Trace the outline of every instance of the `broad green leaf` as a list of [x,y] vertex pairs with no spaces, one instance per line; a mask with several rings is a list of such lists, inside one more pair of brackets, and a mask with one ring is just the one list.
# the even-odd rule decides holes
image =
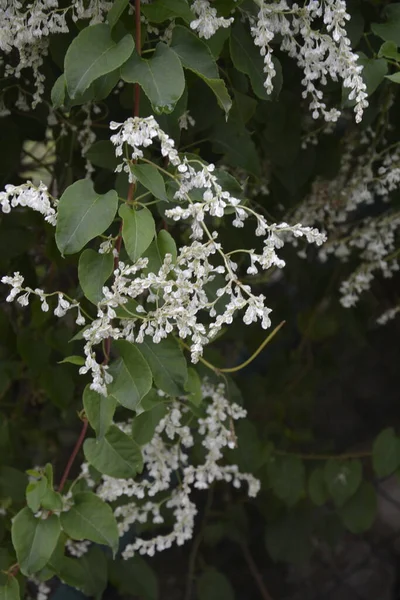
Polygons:
[[386,41],[391,41],[400,46],[400,3],[391,3],[386,6],[384,12],[387,22],[385,23],[372,23],[371,28],[374,34]]
[[51,98],[52,104],[54,109],[57,109],[64,105],[65,98],[66,94],[66,87],[65,78],[62,73],[57,79],[51,91]]
[[56,492],[48,486],[41,500],[41,505],[45,510],[56,511],[62,510],[63,506],[62,495]]
[[36,513],[39,509],[41,505],[41,501],[47,489],[48,482],[46,477],[42,477],[37,481],[33,481],[28,484],[26,491],[26,499],[28,507],[30,508],[32,512]]
[[143,469],[143,461],[140,448],[129,436],[124,433],[117,427],[112,425],[109,429],[104,438],[98,440],[91,438],[86,440],[83,447],[86,460],[96,469],[103,474],[118,478],[133,478]]
[[149,391],[149,392],[140,402],[136,409],[136,414],[138,415],[150,410],[159,404],[163,400],[154,388]]
[[61,254],[72,254],[80,251],[90,240],[104,232],[111,224],[116,214],[118,203],[118,195],[113,189],[103,195],[96,193],[91,180],[84,179],[76,182],[67,188],[61,197],[59,201],[56,231],[56,242]]
[[177,257],[177,250],[175,241],[169,232],[163,229],[158,233],[157,238],[153,241],[144,254],[149,260],[146,270],[148,272],[158,273],[163,263],[166,254],[171,254],[173,262],[175,262]]
[[107,545],[113,549],[114,556],[118,549],[119,537],[117,523],[111,507],[92,492],[84,492],[74,495],[73,499],[74,503],[69,510],[61,513],[60,518],[61,526],[67,535],[76,540],[82,540],[87,539],[96,543]]
[[395,83],[400,83],[400,72],[393,73],[395,74],[385,76],[386,78]]
[[135,177],[145,188],[151,192],[154,197],[167,202],[169,201],[166,192],[164,180],[156,166],[148,164],[133,164],[130,168]]
[[213,568],[209,568],[197,579],[197,596],[198,600],[234,600],[235,596],[233,588],[230,582],[225,575]]
[[132,261],[136,262],[150,245],[155,235],[155,224],[154,219],[150,211],[146,207],[140,210],[136,210],[124,203],[119,210],[119,214],[123,221],[122,235],[126,250]]
[[362,480],[362,463],[358,460],[350,460],[342,461],[334,459],[329,459],[325,465],[324,470],[324,479],[329,493],[337,507],[343,506],[345,502],[351,498],[357,490]]
[[152,105],[155,113],[170,113],[179,99],[182,95],[185,87],[185,81],[182,67],[179,59],[175,52],[166,45],[160,42],[157,46],[154,54],[151,59],[143,59],[135,52],[121,70],[121,76],[127,83],[139,83]]
[[202,402],[202,397],[201,380],[198,374],[194,368],[188,368],[188,377],[187,381],[185,385],[185,391],[189,392],[188,399],[193,404],[198,407]]
[[224,82],[219,76],[218,69],[213,56],[207,45],[199,38],[187,28],[178,25],[174,28],[171,42],[171,46],[179,57],[184,67],[192,71],[206,83],[216,96],[219,105],[227,114],[231,108],[232,102]]
[[372,460],[374,471],[378,477],[387,477],[396,471],[400,465],[400,439],[395,434],[393,428],[387,428],[380,433],[375,440],[372,449]]
[[[230,50],[232,61],[236,69],[249,76],[252,88],[254,92],[261,100],[270,100],[272,95],[268,95],[264,83],[265,79],[263,59],[258,49],[255,45],[249,31],[240,21],[236,21],[232,28],[232,32],[230,38]],[[275,86],[277,74],[272,81]]]
[[90,424],[95,431],[98,439],[101,439],[107,432],[112,423],[116,407],[116,400],[111,396],[105,397],[90,389],[90,385],[88,383],[83,393],[83,404],[87,418]]
[[315,468],[312,472],[309,478],[308,485],[308,492],[309,496],[313,503],[317,506],[322,506],[327,502],[329,497],[325,482],[324,476],[324,472],[322,468]]
[[189,69],[200,75],[205,79],[219,79],[219,74],[217,66],[212,54],[206,44],[192,32],[185,27],[178,25],[172,31],[171,46],[179,57],[184,67]]
[[97,304],[103,297],[102,289],[105,283],[112,273],[114,266],[114,260],[111,252],[101,254],[91,249],[85,249],[80,256],[78,266],[78,277],[80,285],[84,294],[92,303]]
[[122,596],[137,596],[144,600],[159,600],[159,588],[156,573],[142,557],[137,555],[127,560],[118,560],[110,561],[109,566],[109,580]]
[[0,586],[0,600],[20,600],[20,593],[18,581],[15,577],[9,577],[5,584]]
[[376,517],[377,503],[376,493],[372,484],[368,482],[362,482],[355,494],[337,511],[347,529],[354,534],[359,534],[364,532],[371,528]]
[[181,395],[185,393],[185,384],[188,377],[186,361],[180,348],[173,338],[169,338],[163,339],[157,344],[153,342],[147,337],[143,342],[137,345],[147,361],[151,369],[156,386],[172,396]]
[[272,456],[267,465],[269,481],[276,496],[285,502],[288,506],[292,506],[298,502],[304,491],[305,483],[305,472],[304,465],[301,459],[296,456]]
[[108,385],[108,392],[112,396],[123,406],[134,411],[140,400],[150,391],[152,384],[152,374],[149,366],[139,349],[129,342],[122,340],[114,342],[113,346],[117,349],[120,355],[120,359],[115,362],[110,369],[113,379],[112,383]]
[[107,17],[107,21],[111,29],[116,25],[129,3],[129,0],[113,0],[113,4],[108,13]]
[[142,413],[134,418],[132,424],[132,437],[140,446],[144,446],[152,440],[156,428],[161,420],[167,414],[167,410],[164,404],[161,402],[149,410]]
[[249,132],[246,127],[237,122],[229,120],[228,123],[222,122],[216,125],[210,137],[213,143],[213,151],[224,155],[227,162],[232,165],[239,167],[256,176],[260,176],[260,164],[258,152]]
[[87,596],[93,597],[97,600],[101,600],[102,596],[107,584],[107,563],[105,555],[98,546],[91,546],[87,553],[78,559],[74,558],[69,558],[63,555],[51,557],[51,566],[60,579],[69,585],[79,589]]
[[76,355],[71,355],[58,362],[58,364],[66,364],[64,363],[72,364],[77,366],[81,366],[85,364],[85,360],[82,356]]
[[155,0],[148,4],[142,4],[141,10],[145,16],[150,22],[157,23],[161,23],[167,20],[181,18],[189,24],[195,17],[193,13],[190,9],[187,0]]
[[134,49],[134,42],[132,37],[129,33],[117,43],[112,39],[110,26],[106,24],[97,24],[84,28],[73,41],[67,51],[64,64],[66,83],[69,95],[72,98],[88,89],[92,82],[122,66],[131,55]]
[[21,572],[25,575],[29,576],[39,571],[46,565],[52,554],[56,546],[61,531],[59,518],[55,515],[48,516],[46,519],[36,518],[27,506],[19,512],[13,519],[11,533],[13,545],[16,553]]
[[396,62],[400,62],[400,53],[398,52],[398,48],[397,44],[394,43],[389,41],[390,42],[384,42],[380,48],[378,54],[378,58],[379,58],[383,57],[392,59],[398,61]]
[[114,172],[120,160],[116,157],[115,152],[115,146],[108,140],[99,140],[90,146],[85,155],[85,159],[86,158],[94,165]]

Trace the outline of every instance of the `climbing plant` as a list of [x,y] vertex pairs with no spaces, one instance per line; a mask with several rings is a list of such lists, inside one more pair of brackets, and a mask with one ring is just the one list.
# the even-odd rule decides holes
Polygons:
[[[398,294],[390,284],[398,269],[400,153],[398,94],[400,55],[400,4],[371,1],[318,0],[266,2],[262,0],[72,0],[4,1],[0,7],[0,109],[1,123],[0,260],[3,302],[0,318],[0,599],[35,597],[44,600],[63,584],[100,599],[107,585],[148,600],[159,598],[154,555],[187,544],[191,549],[183,588],[186,600],[234,597],[229,575],[198,559],[199,545],[214,546],[225,539],[240,547],[253,575],[256,569],[249,547],[250,517],[263,524],[265,551],[273,561],[298,561],[312,555],[311,535],[322,535],[321,522],[333,516],[339,533],[345,528],[356,535],[370,528],[375,518],[376,498],[369,467],[377,477],[388,477],[400,467],[400,440],[392,427],[384,429],[366,450],[337,452],[332,441],[318,438],[310,424],[317,380],[326,378],[329,367],[308,365],[314,343],[325,357],[341,321],[366,331],[395,319],[400,307]],[[255,576],[262,597],[269,598],[261,577]]]

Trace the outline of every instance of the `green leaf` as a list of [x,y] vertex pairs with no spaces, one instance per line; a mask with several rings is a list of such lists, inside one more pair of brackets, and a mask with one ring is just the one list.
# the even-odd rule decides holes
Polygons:
[[187,28],[178,25],[174,28],[172,36],[171,46],[179,57],[184,67],[193,72],[198,76],[206,83],[216,96],[218,104],[227,114],[232,106],[232,102],[224,82],[219,76],[217,65],[211,52],[206,44]]
[[227,162],[233,166],[239,167],[256,176],[260,176],[260,164],[258,152],[249,132],[243,125],[238,122],[234,122],[229,119],[228,123],[218,123],[212,133],[213,150],[224,155]]
[[136,179],[148,190],[149,190],[154,197],[167,202],[169,201],[166,192],[164,180],[156,166],[148,164],[133,164],[130,168]]
[[91,180],[84,179],[76,182],[67,188],[61,197],[59,201],[56,231],[56,242],[61,254],[72,254],[80,251],[90,240],[104,232],[111,224],[116,214],[118,203],[118,195],[113,189],[103,195],[96,193]]
[[147,411],[142,413],[134,418],[132,424],[132,437],[140,446],[144,446],[152,440],[156,428],[161,420],[167,414],[167,410],[164,404],[161,402]]
[[0,600],[20,600],[20,594],[18,580],[14,577],[9,577],[4,585],[0,585]]
[[110,373],[114,379],[108,386],[108,392],[112,396],[123,406],[134,411],[140,400],[150,391],[152,384],[152,374],[148,364],[137,347],[126,341],[122,340],[114,342],[114,346],[118,351],[121,357],[110,369]]
[[308,492],[309,496],[313,503],[317,506],[322,506],[327,502],[329,497],[325,482],[324,476],[324,472],[322,468],[315,468],[312,472],[309,478],[308,487]]
[[140,210],[136,210],[124,203],[119,210],[119,214],[123,221],[122,234],[123,239],[127,253],[134,263],[138,260],[149,246],[155,235],[155,224],[154,219],[150,211],[146,207]]
[[197,372],[192,368],[188,368],[188,377],[187,381],[185,385],[185,390],[189,393],[188,400],[193,404],[198,407],[202,402],[202,396],[201,381],[199,376]]
[[370,529],[374,522],[376,516],[377,506],[377,500],[375,490],[372,484],[368,482],[362,482],[358,489],[348,502],[338,510],[338,512],[346,528],[351,532],[355,534],[360,534]]
[[97,24],[84,28],[72,42],[66,53],[64,65],[66,83],[69,95],[72,99],[76,96],[85,92],[94,81],[102,76],[107,74],[122,66],[131,55],[134,49],[134,42],[132,37],[129,33],[116,44],[112,38],[110,26],[106,24]]
[[119,545],[119,537],[117,523],[111,507],[92,492],[82,492],[73,496],[74,503],[68,511],[62,512],[60,516],[61,526],[67,535],[76,540],[82,540],[86,539],[96,543],[108,545],[113,551],[115,556]]
[[112,423],[116,407],[116,400],[111,396],[105,397],[90,389],[90,384],[87,384],[83,393],[83,404],[87,418],[90,424],[95,431],[98,439],[101,439],[107,432]]
[[148,272],[158,273],[163,263],[166,254],[171,254],[173,262],[176,262],[177,254],[177,249],[175,241],[169,232],[163,229],[158,233],[157,238],[153,241],[144,254],[149,260],[146,270]]
[[69,558],[63,555],[51,557],[51,566],[60,579],[69,585],[81,590],[87,596],[96,598],[96,600],[101,600],[102,596],[107,584],[107,562],[104,554],[98,546],[92,546],[86,554],[78,559]]
[[116,25],[129,3],[129,0],[114,0],[113,4],[108,13],[107,17],[107,21],[111,29]]
[[385,76],[386,78],[395,83],[400,83],[400,72],[393,73],[395,74]]
[[208,568],[199,578],[197,582],[197,596],[198,600],[234,600],[235,596],[233,588],[229,580],[220,572],[213,568]]
[[[255,45],[248,29],[240,21],[236,21],[233,26],[230,38],[230,50],[232,61],[236,69],[249,76],[252,88],[255,94],[262,100],[270,100],[271,96],[267,92],[264,86],[265,77],[263,59],[258,49]],[[275,87],[277,74],[272,81]]]
[[157,344],[146,338],[138,346],[150,366],[156,386],[172,396],[181,395],[185,393],[185,384],[188,377],[186,361],[184,357],[181,349],[174,339],[170,338],[163,339]]
[[148,4],[144,4],[141,6],[141,10],[147,19],[153,23],[161,23],[167,20],[181,18],[189,24],[195,17],[193,13],[190,9],[187,0],[155,0]]
[[387,22],[382,24],[374,23],[371,24],[371,30],[379,37],[386,41],[391,41],[400,46],[400,3],[392,3],[385,7],[384,13],[387,19]]
[[49,487],[48,486],[41,500],[41,505],[45,510],[56,511],[62,510],[63,506],[62,496]]
[[380,433],[375,440],[372,449],[372,457],[373,469],[378,477],[387,477],[396,471],[400,465],[400,439],[395,434],[393,428],[387,428]]
[[292,506],[298,502],[304,491],[305,483],[305,472],[304,465],[301,459],[296,456],[272,456],[267,465],[269,480],[273,490],[277,497],[284,501],[288,506]]
[[179,99],[182,95],[185,87],[185,81],[182,67],[179,59],[175,52],[163,43],[159,43],[154,54],[150,60],[143,59],[135,52],[121,70],[122,79],[129,83],[139,83],[152,105],[155,113],[170,113]]
[[57,79],[51,91],[51,101],[54,109],[57,109],[64,105],[65,98],[66,94],[66,87],[65,78],[62,73]]
[[85,155],[85,159],[86,158],[95,166],[109,170],[114,172],[116,168],[120,161],[115,154],[115,146],[108,140],[99,140],[90,146]]
[[39,509],[41,505],[41,501],[47,489],[48,482],[46,477],[42,477],[37,481],[33,481],[28,484],[26,491],[26,499],[28,507],[30,508],[32,512],[36,513]]
[[58,362],[57,364],[66,364],[64,363],[72,364],[77,366],[81,366],[85,364],[85,360],[82,356],[76,355],[71,355]]
[[27,506],[19,512],[13,519],[11,533],[13,545],[16,553],[21,572],[25,575],[29,576],[39,571],[46,565],[52,554],[56,546],[61,531],[59,519],[56,515],[52,515],[44,519],[36,518]]
[[118,478],[133,478],[143,469],[143,461],[140,448],[129,436],[124,433],[117,427],[112,425],[109,429],[105,437],[99,440],[91,438],[86,440],[83,447],[86,460],[96,469],[103,474]]
[[156,573],[142,557],[137,555],[127,560],[118,560],[110,561],[109,566],[110,571],[109,576],[110,581],[122,596],[137,596],[144,600],[158,600],[159,596],[158,583]]
[[329,459],[325,465],[324,470],[324,480],[330,495],[337,507],[341,507],[357,490],[362,480],[362,463],[358,460],[351,460],[341,461],[334,459]]
[[91,249],[85,249],[80,256],[78,266],[78,277],[80,285],[84,294],[93,304],[97,304],[103,297],[102,289],[105,283],[112,273],[114,266],[114,260],[111,252],[101,254]]
[[380,48],[378,54],[378,58],[379,58],[383,57],[392,59],[398,62],[400,62],[400,54],[398,50],[397,44],[394,43],[389,41],[390,42],[384,42]]

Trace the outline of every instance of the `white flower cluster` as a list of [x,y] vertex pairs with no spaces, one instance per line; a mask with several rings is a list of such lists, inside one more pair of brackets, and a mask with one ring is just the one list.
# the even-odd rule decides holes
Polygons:
[[220,28],[228,28],[234,20],[233,18],[218,17],[216,9],[210,6],[210,2],[207,0],[194,0],[191,6],[192,11],[194,12],[197,18],[190,23],[190,27],[197,32],[199,36],[209,40]]
[[15,49],[18,53],[18,59],[6,64],[5,74],[9,77],[13,76],[20,78],[24,69],[29,68],[33,70],[33,80],[36,88],[33,100],[33,107],[41,101],[44,91],[44,85],[45,77],[40,71],[43,61],[43,57],[47,55],[50,35],[69,32],[67,21],[68,14],[71,14],[73,20],[89,19],[91,24],[101,22],[105,17],[113,2],[109,0],[73,0],[65,6],[58,0],[33,0],[27,3],[20,0],[0,0],[0,49],[5,54],[11,54]]
[[[110,138],[115,145],[117,156],[122,156],[125,143],[129,147],[132,160],[144,158],[143,148],[149,147],[155,139],[161,143],[161,152],[177,170],[177,176],[171,175],[178,187],[175,198],[186,203],[165,212],[176,220],[189,218],[192,222],[192,236],[196,240],[189,246],[180,247],[175,260],[167,253],[157,273],[147,272],[148,258],[142,258],[132,265],[121,263],[115,271],[113,285],[103,287],[103,299],[99,302],[97,317],[84,332],[86,361],[79,373],[92,372],[92,389],[102,394],[107,395],[107,384],[113,381],[107,366],[97,363],[94,347],[109,338],[141,343],[149,335],[156,344],[175,330],[182,339],[190,338],[192,361],[196,362],[202,354],[203,348],[225,325],[232,323],[236,311],[244,310],[243,323],[250,324],[259,320],[264,329],[270,327],[269,308],[265,306],[265,295],[253,295],[250,285],[242,284],[237,275],[238,266],[223,250],[215,232],[211,233],[204,221],[205,213],[222,218],[228,208],[234,211],[234,225],[241,227],[246,217],[253,216],[257,221],[256,235],[265,236],[263,252],[259,254],[253,249],[243,251],[250,256],[249,275],[257,272],[256,263],[264,270],[274,265],[280,268],[286,264],[276,254],[275,249],[283,246],[285,237],[289,234],[295,237],[305,236],[308,242],[322,243],[326,238],[315,229],[300,225],[290,226],[285,223],[268,225],[265,218],[242,204],[221,188],[214,171],[214,165],[209,165],[179,157],[172,140],[161,130],[154,117],[141,118],[134,117],[121,124],[111,122],[111,129],[118,132]],[[117,319],[116,309],[133,300],[137,303],[134,314],[128,310],[125,319]],[[210,298],[205,287],[219,275],[221,282],[214,298]],[[192,202],[190,195],[195,189],[202,192],[202,202]],[[130,162],[125,158],[117,170],[130,171]],[[205,234],[208,239],[204,244],[198,241]],[[218,310],[217,304],[219,300],[224,310]],[[206,313],[209,319],[208,324],[203,323]]]
[[[296,60],[304,75],[302,82],[305,88],[303,97],[311,96],[311,108],[313,117],[318,118],[321,114],[326,121],[336,121],[341,113],[336,108],[328,109],[323,99],[323,91],[316,86],[316,81],[322,86],[327,85],[327,75],[334,81],[342,80],[345,88],[349,89],[349,99],[357,101],[354,109],[357,123],[361,121],[364,109],[368,106],[366,88],[361,75],[362,67],[357,63],[358,57],[351,49],[351,44],[346,32],[345,26],[350,17],[346,10],[345,0],[307,0],[303,6],[286,0],[270,3],[259,0],[260,9],[256,20],[251,20],[251,31],[255,45],[259,47],[264,60],[264,71],[266,75],[265,88],[269,94],[273,89],[273,79],[276,73],[272,58],[271,44],[276,37],[280,37],[280,48]],[[322,18],[326,32],[320,32],[320,22]]]
[[[156,552],[169,548],[174,544],[182,545],[193,536],[194,521],[197,511],[195,504],[190,499],[192,489],[207,489],[216,481],[231,482],[235,488],[240,488],[243,483],[247,483],[249,497],[256,496],[260,488],[260,482],[250,474],[240,473],[237,465],[221,465],[225,448],[234,448],[236,444],[232,422],[246,416],[246,411],[236,404],[230,404],[225,395],[225,388],[223,384],[215,385],[204,380],[202,387],[203,399],[209,399],[205,418],[198,420],[198,432],[205,455],[203,461],[196,465],[190,463],[188,450],[195,445],[189,424],[193,418],[185,397],[174,400],[160,393],[160,402],[164,403],[167,413],[157,426],[152,440],[142,448],[144,467],[143,476],[139,479],[117,479],[104,474],[95,492],[103,501],[112,502],[124,499],[123,503],[115,508],[114,513],[117,519],[121,536],[130,529],[132,524],[160,524],[164,523],[163,507],[174,515],[175,522],[171,532],[164,535],[158,535],[150,539],[137,538],[123,550],[123,556],[126,560],[137,552],[151,556]],[[131,425],[127,423],[118,425],[124,431],[129,432]],[[82,476],[85,480],[89,470],[84,463]],[[93,482],[88,483],[93,488]]]
[[49,311],[49,305],[46,298],[53,296],[57,296],[58,300],[57,306],[54,310],[54,315],[60,318],[65,316],[68,311],[72,309],[77,309],[77,317],[75,322],[79,325],[85,325],[85,319],[81,312],[80,304],[76,300],[67,299],[63,293],[59,292],[46,293],[39,288],[33,289],[27,286],[23,286],[24,282],[24,278],[19,272],[15,272],[13,276],[2,276],[1,283],[11,286],[11,290],[6,298],[7,303],[15,300],[23,307],[28,306],[31,295],[38,297],[41,303],[41,308],[43,312]]
[[[361,294],[370,288],[377,271],[387,278],[399,270],[397,239],[400,223],[400,213],[386,209],[386,204],[391,200],[393,192],[400,188],[400,153],[399,144],[389,144],[386,140],[384,130],[374,131],[370,129],[360,135],[352,134],[344,143],[341,163],[336,177],[328,181],[317,179],[313,184],[311,194],[298,209],[294,216],[309,224],[321,226],[327,231],[329,240],[319,252],[320,259],[325,261],[332,255],[346,263],[356,252],[361,263],[340,286],[341,302],[345,307],[355,306]],[[366,206],[377,204],[375,217],[362,217]],[[382,323],[386,321],[386,317],[382,316]]]
[[[29,582],[34,584],[36,587],[36,595],[33,600],[47,600],[51,592],[51,588],[48,586],[46,582],[40,580],[33,576],[30,576],[28,579]],[[29,593],[28,594],[28,598],[33,598]]]
[[45,217],[45,221],[55,226],[57,214],[56,213],[57,200],[51,197],[46,185],[40,182],[39,186],[34,186],[29,180],[25,183],[17,186],[8,183],[5,187],[5,191],[0,192],[0,202],[3,213],[9,213],[11,209],[19,206],[28,207],[39,212]]

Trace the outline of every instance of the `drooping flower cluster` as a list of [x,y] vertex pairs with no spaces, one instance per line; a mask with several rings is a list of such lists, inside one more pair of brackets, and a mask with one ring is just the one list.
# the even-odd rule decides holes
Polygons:
[[[82,333],[85,340],[85,364],[80,370],[81,374],[92,373],[92,389],[104,395],[112,379],[107,366],[96,362],[96,347],[108,338],[140,343],[149,335],[156,344],[175,331],[180,338],[189,340],[193,363],[200,359],[204,346],[211,341],[224,325],[231,324],[236,313],[243,311],[243,323],[248,324],[259,321],[264,329],[270,327],[270,309],[263,294],[254,294],[251,286],[240,281],[238,263],[231,259],[233,254],[239,252],[247,256],[250,264],[247,269],[249,276],[272,266],[282,268],[286,264],[276,253],[290,235],[293,239],[304,237],[310,243],[322,244],[326,237],[310,226],[279,224],[268,224],[265,218],[226,191],[219,182],[214,166],[179,156],[173,141],[159,126],[153,116],[145,118],[130,118],[123,124],[111,123],[111,130],[118,132],[111,136],[118,157],[122,155],[124,147],[128,147],[131,160],[145,159],[144,152],[156,139],[160,144],[162,154],[176,170],[170,174],[176,187],[175,198],[177,205],[165,213],[177,221],[189,219],[191,226],[193,243],[178,249],[176,257],[167,252],[155,273],[150,270],[148,258],[142,257],[131,265],[121,262],[115,270],[112,285],[103,287],[103,296],[97,306],[97,316]],[[221,217],[232,212],[234,226],[242,227],[246,219],[252,218],[256,221],[255,234],[263,239],[262,252],[252,248],[225,253],[218,239],[217,231],[210,231],[206,216]],[[45,299],[44,291],[25,288],[23,295],[21,275],[15,274],[14,278],[4,277],[2,282],[13,286],[8,301],[18,296],[19,303],[27,305],[30,294],[34,293]],[[59,294],[59,306],[54,313],[59,316],[75,306],[78,311],[78,325],[85,322],[77,302],[68,300]],[[129,301],[135,303],[135,311],[127,310],[123,318],[117,315],[117,307],[126,307]],[[127,171],[132,179],[129,159],[124,159],[117,169]],[[101,253],[111,248],[108,240],[100,248]],[[207,288],[213,282],[218,284],[213,295]],[[41,305],[46,310],[47,302]]]
[[76,323],[79,325],[85,325],[85,319],[82,314],[80,304],[75,300],[67,299],[65,295],[60,292],[46,293],[42,290],[38,288],[34,289],[24,285],[24,278],[19,272],[15,272],[13,276],[3,276],[1,280],[3,284],[9,285],[11,289],[6,299],[7,302],[12,302],[15,300],[23,307],[28,305],[31,296],[37,296],[41,303],[41,308],[43,312],[49,311],[49,305],[47,299],[52,296],[57,296],[58,302],[53,314],[60,318],[65,316],[70,309],[77,309]]
[[210,5],[209,0],[194,0],[191,6],[192,11],[194,12],[197,18],[190,23],[190,27],[197,32],[199,36],[209,40],[220,28],[228,28],[234,20],[233,18],[218,17],[216,9]]
[[[351,49],[351,44],[346,32],[345,26],[350,17],[346,10],[345,0],[308,0],[302,5],[281,0],[270,4],[260,0],[260,9],[256,20],[251,17],[251,31],[255,45],[259,47],[264,60],[264,71],[266,75],[265,86],[268,93],[272,92],[274,79],[276,72],[272,58],[272,43],[276,37],[280,37],[280,48],[296,61],[304,75],[302,82],[305,88],[303,97],[311,96],[310,106],[314,119],[322,115],[326,121],[336,121],[341,113],[336,108],[328,109],[323,99],[323,91],[317,87],[316,82],[323,86],[327,85],[327,75],[334,81],[342,80],[344,87],[349,90],[349,99],[356,102],[354,109],[357,123],[361,121],[364,109],[368,106],[366,87],[361,75],[362,66],[357,63],[358,57]],[[322,18],[326,32],[320,31],[319,24]]]
[[111,0],[74,0],[65,7],[59,0],[32,0],[32,2],[26,3],[19,0],[1,0],[0,5],[0,50],[6,54],[11,54],[14,49],[18,52],[18,58],[12,62],[8,62],[5,66],[5,73],[8,77],[12,76],[20,78],[24,69],[29,68],[33,70],[33,80],[35,87],[33,107],[41,101],[44,91],[45,76],[40,70],[43,63],[43,58],[47,55],[50,35],[60,33],[68,33],[69,29],[67,20],[69,14],[74,21],[85,19],[89,19],[91,24],[101,22],[113,4]]
[[[174,544],[182,545],[192,537],[197,509],[190,497],[193,489],[208,489],[215,481],[225,481],[238,488],[247,483],[249,497],[257,496],[261,484],[253,475],[240,472],[236,464],[221,465],[225,449],[234,448],[236,443],[232,422],[246,416],[246,411],[236,404],[229,402],[225,396],[226,390],[224,384],[214,385],[204,380],[202,387],[202,397],[208,401],[205,418],[199,418],[197,431],[205,458],[198,464],[192,464],[189,449],[195,445],[190,425],[193,419],[186,397],[175,400],[159,392],[159,399],[165,407],[166,415],[159,421],[152,440],[142,448],[144,470],[140,479],[117,479],[104,474],[95,492],[102,500],[118,504],[114,511],[121,536],[130,529],[133,524],[151,523],[155,525],[164,523],[164,506],[166,512],[172,512],[175,521],[171,532],[148,539],[138,537],[124,548],[122,555],[126,560],[137,552],[151,556],[156,552],[169,548]],[[93,488],[94,482],[89,479],[87,464],[83,464],[82,476]],[[131,423],[124,423],[118,425],[125,433],[130,431]]]
[[0,202],[3,213],[9,213],[11,209],[18,206],[27,207],[39,212],[45,217],[45,221],[55,226],[56,224],[56,211],[57,201],[50,196],[47,186],[40,182],[39,186],[34,186],[29,180],[26,183],[18,186],[7,184],[4,191],[0,192]]
[[[353,134],[345,141],[341,162],[337,176],[329,181],[318,179],[313,183],[311,194],[295,213],[295,218],[312,225],[320,226],[327,231],[329,241],[319,251],[320,259],[325,261],[332,255],[344,262],[349,260],[357,252],[360,261],[359,265],[340,286],[342,304],[346,307],[354,306],[358,301],[361,294],[369,289],[377,273],[380,272],[385,278],[392,277],[399,269],[398,233],[400,224],[400,212],[386,208],[392,197],[392,193],[400,187],[400,153],[398,144],[388,144],[383,131],[368,130],[359,136]],[[376,216],[362,216],[366,206],[373,205]],[[393,316],[398,313],[393,309],[386,313]],[[387,318],[382,316],[377,322],[386,322]]]

